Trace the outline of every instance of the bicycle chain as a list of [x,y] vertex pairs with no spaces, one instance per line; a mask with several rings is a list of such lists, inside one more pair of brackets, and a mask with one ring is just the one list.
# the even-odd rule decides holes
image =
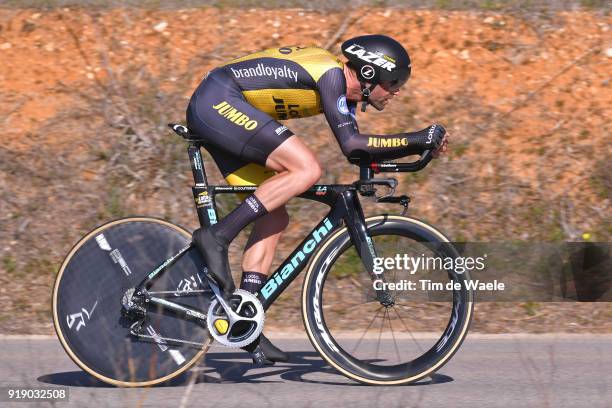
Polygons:
[[200,348],[204,347],[206,345],[203,343],[193,342],[191,341],[172,338],[160,336],[153,336],[137,332],[133,327],[137,324],[139,324],[138,329],[139,331],[142,327],[142,322],[136,322],[130,329],[130,333],[138,338],[151,339],[155,343],[159,344],[159,340],[164,340],[162,341],[169,342],[183,344],[196,346]]

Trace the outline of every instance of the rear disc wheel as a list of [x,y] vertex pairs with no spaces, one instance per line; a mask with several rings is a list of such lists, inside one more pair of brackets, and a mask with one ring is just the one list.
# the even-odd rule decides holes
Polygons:
[[[53,315],[55,330],[64,349],[78,366],[101,381],[122,387],[148,386],[164,382],[182,373],[195,364],[205,353],[211,340],[207,328],[191,320],[185,320],[156,306],[148,306],[142,325],[142,333],[151,338],[139,338],[129,333],[136,320],[123,314],[121,302],[125,293],[143,280],[147,274],[191,242],[191,234],[183,228],[155,218],[135,217],[116,220],[103,225],[90,232],[73,247],[61,266],[56,279],[53,292]],[[189,250],[154,282],[149,291],[152,296],[165,299],[205,312],[214,296],[203,274],[204,264],[197,250]],[[188,341],[192,344],[167,341],[162,338],[170,338]]]

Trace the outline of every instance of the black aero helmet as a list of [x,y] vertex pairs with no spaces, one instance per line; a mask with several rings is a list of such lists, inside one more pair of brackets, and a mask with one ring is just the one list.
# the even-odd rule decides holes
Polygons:
[[374,35],[365,35],[352,38],[344,42],[341,47],[343,54],[350,62],[351,66],[355,69],[360,82],[368,82],[374,85],[381,83],[391,83],[393,88],[398,88],[406,82],[410,76],[411,70],[411,64],[409,55],[403,46],[395,40],[385,35],[376,34]]
[[[348,59],[350,64],[355,70],[361,86],[363,101],[361,110],[365,111],[371,92],[377,85],[382,83],[384,88],[388,90],[397,90],[410,78],[411,64],[409,56],[406,50],[399,42],[385,35],[376,34],[355,37],[344,42],[341,47],[344,56]],[[366,87],[366,82],[370,83],[370,87]]]

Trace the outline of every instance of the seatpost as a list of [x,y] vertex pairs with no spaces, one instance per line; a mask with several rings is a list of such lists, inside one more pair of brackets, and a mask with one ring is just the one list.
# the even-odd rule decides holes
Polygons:
[[190,142],[188,147],[188,151],[192,172],[194,179],[194,186],[192,186],[192,190],[200,225],[204,227],[208,227],[217,222],[217,215],[214,200],[213,189],[209,187],[204,169],[200,148],[198,144]]
[[203,163],[199,146],[194,143],[189,143],[188,150],[191,166],[192,172],[194,179],[195,184],[198,185],[202,184],[207,185],[207,181],[206,176],[203,170]]

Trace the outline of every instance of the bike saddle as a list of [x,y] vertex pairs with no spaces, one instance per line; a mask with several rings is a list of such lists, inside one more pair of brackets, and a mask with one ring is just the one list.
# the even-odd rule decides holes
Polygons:
[[198,136],[185,126],[180,124],[168,123],[168,127],[172,129],[176,134],[182,137],[186,140],[192,142],[198,142],[203,145],[204,143]]

